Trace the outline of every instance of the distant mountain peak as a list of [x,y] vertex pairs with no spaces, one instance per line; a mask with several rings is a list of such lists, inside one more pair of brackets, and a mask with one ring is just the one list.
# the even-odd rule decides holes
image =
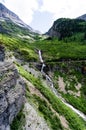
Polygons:
[[0,17],[4,17],[2,18],[6,17],[4,18],[9,17],[11,17],[9,16],[19,18],[17,15],[8,9],[1,3],[0,4]]
[[1,8],[5,7],[1,2],[0,4],[0,8],[3,7]]
[[10,20],[16,24],[22,27],[27,28],[31,31],[33,31],[33,29],[22,21],[15,13],[11,11],[1,3],[0,4],[0,21],[5,20],[3,21],[8,20]]
[[1,2],[0,4],[0,10],[6,8]]
[[78,19],[85,20],[86,22],[86,14],[82,15],[76,18]]

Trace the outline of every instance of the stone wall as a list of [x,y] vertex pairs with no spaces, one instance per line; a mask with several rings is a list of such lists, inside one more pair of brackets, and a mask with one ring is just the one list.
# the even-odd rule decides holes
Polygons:
[[10,130],[10,125],[12,122],[14,118],[18,113],[22,107],[23,103],[24,105],[24,100],[25,86],[23,81],[19,75],[17,70],[13,64],[13,63],[2,62],[1,64],[0,62],[0,130]]

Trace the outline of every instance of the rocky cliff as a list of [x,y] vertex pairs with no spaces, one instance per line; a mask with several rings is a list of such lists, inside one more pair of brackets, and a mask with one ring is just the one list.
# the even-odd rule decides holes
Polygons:
[[[14,118],[18,113],[22,107],[24,102],[24,83],[22,79],[21,79],[15,66],[10,60],[10,62],[4,61],[4,57],[5,57],[4,51],[1,51],[5,49],[4,48],[2,49],[0,49],[0,130],[10,130],[10,125],[12,122]],[[3,59],[3,63],[2,61]]]
[[1,45],[0,46],[0,61],[3,61],[5,57],[4,47]]

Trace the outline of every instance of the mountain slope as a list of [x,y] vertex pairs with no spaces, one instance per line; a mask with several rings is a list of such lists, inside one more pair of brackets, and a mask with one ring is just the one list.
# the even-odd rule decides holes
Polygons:
[[2,4],[0,2],[0,20],[2,21],[6,20],[10,20],[16,24],[22,27],[27,28],[32,31],[33,29],[29,26],[24,23],[17,15],[8,9]]
[[86,22],[86,14],[82,15],[76,18],[78,19],[85,20]]
[[[78,34],[79,27],[78,29],[79,23],[81,27],[83,27],[85,23],[81,21],[77,24],[78,23],[69,20],[65,20],[66,27],[62,29],[68,30],[69,27],[76,28],[72,25],[77,25],[77,30],[74,31],[73,35],[68,36],[68,31],[66,39],[65,37],[59,40],[54,38],[40,39],[39,35],[32,32],[29,30],[28,32],[28,28],[22,27],[15,23],[8,17],[8,19],[6,15],[6,18],[3,17],[4,21],[1,21],[1,27],[2,29],[0,33],[0,45],[1,50],[0,55],[1,62],[0,63],[2,69],[4,67],[6,73],[6,68],[9,68],[6,74],[0,73],[0,83],[3,82],[3,79],[8,79],[12,78],[12,72],[9,67],[3,66],[3,58],[5,61],[9,61],[9,63],[15,64],[17,71],[18,69],[18,74],[21,78],[25,84],[25,101],[24,105],[20,112],[16,109],[15,111],[19,112],[15,117],[11,125],[11,129],[12,130],[25,130],[23,129],[30,130],[44,130],[42,129],[49,130],[86,130],[86,86],[86,44],[86,40],[84,36],[85,33],[83,28]],[[13,108],[10,104],[11,111],[10,109],[10,114],[4,117],[0,116],[0,120],[4,122],[4,118],[8,121],[14,114]],[[15,96],[15,84],[14,80],[11,84],[12,94],[11,98],[16,102],[17,100]],[[10,96],[10,93],[6,91],[10,86],[7,81],[5,86],[2,85],[0,88],[4,89],[6,96]],[[63,27],[64,19],[60,20],[58,28]],[[3,128],[3,123],[2,125],[0,121],[0,129],[5,130],[10,129],[6,124],[7,129]],[[33,42],[24,37],[29,36],[34,39]],[[19,82],[21,88],[24,88],[21,84],[21,82]],[[7,104],[3,104],[4,108],[6,107]],[[4,98],[0,98],[0,100],[4,101]],[[73,24],[69,25],[68,26],[68,22]],[[5,46],[5,52],[3,52]],[[19,107],[20,105],[18,101]],[[4,110],[5,113],[5,108]]]
[[69,37],[75,34],[76,33],[85,32],[86,28],[86,22],[84,20],[80,19],[75,19],[63,18],[59,18],[61,19],[57,19],[54,23],[52,27],[51,27],[47,33],[49,36],[54,37],[52,36],[57,37],[60,39],[62,39],[66,37]]
[[39,35],[38,33],[29,26],[22,21],[17,15],[8,9],[2,4],[0,2],[0,31],[2,34],[6,34],[20,37],[29,39],[33,39]]

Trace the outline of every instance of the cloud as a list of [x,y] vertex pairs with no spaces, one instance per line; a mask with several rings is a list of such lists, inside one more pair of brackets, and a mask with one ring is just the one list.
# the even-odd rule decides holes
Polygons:
[[0,1],[5,4],[7,8],[8,8],[12,11],[16,13],[25,23],[29,24],[32,20],[34,11],[37,10],[39,5],[38,4],[37,0],[3,0],[5,1],[1,0]]
[[0,0],[1,3],[4,3],[6,1],[4,0]]
[[19,16],[25,23],[30,24],[33,18],[33,13],[34,15],[35,11],[44,12],[48,12],[52,14],[53,14],[53,15],[52,19],[54,20],[61,17],[67,17],[74,18],[83,14],[86,13],[86,1],[84,0],[0,0],[0,2],[4,3],[8,8],[14,12],[19,15]]
[[41,0],[43,1],[43,5],[41,7],[40,11],[43,11],[41,12],[46,11],[53,13],[53,19],[56,19],[62,17],[67,17],[74,18],[83,14],[86,13],[86,1],[84,0]]

